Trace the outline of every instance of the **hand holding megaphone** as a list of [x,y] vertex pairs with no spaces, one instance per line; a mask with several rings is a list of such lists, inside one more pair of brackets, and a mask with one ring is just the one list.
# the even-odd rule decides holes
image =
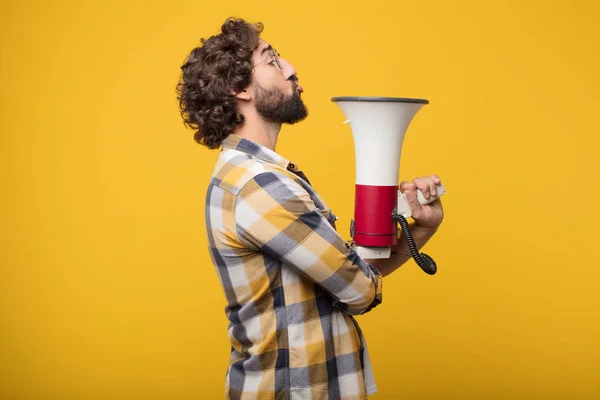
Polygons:
[[399,185],[397,213],[407,218],[412,217],[419,226],[429,228],[433,228],[439,226],[443,218],[443,209],[440,201],[429,207],[425,208],[421,206],[430,204],[447,192],[438,175],[433,175],[416,178],[411,182],[404,181]]

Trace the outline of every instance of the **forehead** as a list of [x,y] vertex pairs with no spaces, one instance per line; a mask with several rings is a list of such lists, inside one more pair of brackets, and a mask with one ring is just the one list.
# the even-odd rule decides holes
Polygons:
[[256,50],[260,51],[261,50],[269,46],[270,44],[265,40],[261,37],[259,37],[259,41],[258,46]]
[[254,58],[260,58],[265,54],[266,50],[267,49],[271,47],[271,46],[268,42],[261,38],[259,38],[259,43],[256,49],[254,50],[253,55]]

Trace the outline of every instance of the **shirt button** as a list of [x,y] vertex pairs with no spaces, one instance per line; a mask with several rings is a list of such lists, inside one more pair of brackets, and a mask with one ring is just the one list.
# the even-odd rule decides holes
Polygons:
[[296,166],[294,165],[296,164],[290,163],[289,166],[290,169],[295,169]]

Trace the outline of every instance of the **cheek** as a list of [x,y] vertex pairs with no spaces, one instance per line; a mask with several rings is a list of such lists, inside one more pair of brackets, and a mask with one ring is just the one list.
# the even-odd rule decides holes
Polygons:
[[293,85],[291,81],[288,81],[281,77],[281,87],[285,89],[285,90],[292,91],[293,89]]
[[261,86],[266,89],[271,88],[276,88],[281,90],[286,93],[293,91],[291,81],[287,81],[284,77],[281,71],[274,68],[271,70],[266,70],[266,67],[265,70],[255,73],[254,80]]
[[269,68],[265,68],[268,66],[264,66],[264,68],[257,68],[254,73],[253,80],[259,84],[264,87],[265,86],[269,84],[269,82],[273,79],[272,72]]

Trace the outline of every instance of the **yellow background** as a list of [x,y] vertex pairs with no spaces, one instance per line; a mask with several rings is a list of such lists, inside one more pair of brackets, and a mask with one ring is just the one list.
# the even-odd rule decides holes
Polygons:
[[587,399],[600,398],[600,293],[599,218],[600,3],[596,1],[304,1],[297,2],[199,1],[2,2],[0,9],[0,144],[2,235],[0,290],[0,399],[221,399],[229,351],[223,294],[207,253],[203,212],[204,194],[216,154],[197,145],[180,120],[174,90],[183,60],[200,39],[216,33],[229,14],[265,23],[264,35],[296,68],[312,115],[303,123],[283,129],[277,151],[300,165],[340,219],[338,229],[346,239],[353,210],[354,152],[350,131],[340,110],[328,99],[342,95],[374,95],[427,98],[432,102],[416,116],[406,136],[401,164],[401,180],[437,172],[447,186],[445,222],[425,250],[438,261],[439,273],[428,277],[411,261],[385,281],[384,303],[372,313],[359,318],[367,337],[379,389],[376,399]]

